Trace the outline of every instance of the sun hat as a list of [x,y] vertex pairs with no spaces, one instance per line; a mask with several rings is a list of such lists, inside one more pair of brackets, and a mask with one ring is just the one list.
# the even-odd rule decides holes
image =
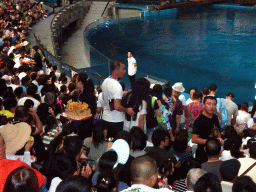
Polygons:
[[114,150],[117,154],[118,155],[118,159],[116,165],[114,165],[115,168],[118,163],[119,163],[123,165],[126,164],[127,161],[129,157],[130,149],[128,144],[125,140],[121,139],[119,139],[115,141],[112,146],[110,150]]
[[185,90],[184,86],[183,88],[183,83],[181,82],[176,82],[172,87],[172,89],[178,92],[184,92]]
[[31,133],[31,129],[30,125],[24,122],[19,123],[13,124],[11,123],[7,124],[0,127],[0,133],[2,136],[4,140],[6,147],[6,153],[14,153],[23,148],[26,143],[29,139]]

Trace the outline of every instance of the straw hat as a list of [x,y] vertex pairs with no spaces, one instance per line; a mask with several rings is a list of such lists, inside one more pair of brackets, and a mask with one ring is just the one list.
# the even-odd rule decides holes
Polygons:
[[184,92],[185,90],[184,86],[183,88],[183,83],[181,82],[176,82],[172,87],[172,89],[178,92]]
[[2,136],[5,142],[6,148],[6,153],[14,153],[23,148],[26,143],[29,139],[31,132],[31,126],[24,122],[20,122],[22,123],[11,124],[11,123],[4,125],[1,127],[0,128],[0,133]]

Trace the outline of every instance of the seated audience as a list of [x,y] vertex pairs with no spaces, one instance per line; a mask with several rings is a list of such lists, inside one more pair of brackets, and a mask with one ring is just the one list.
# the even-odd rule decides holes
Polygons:
[[202,176],[206,174],[206,172],[202,169],[198,168],[194,168],[192,169],[188,172],[188,173],[186,177],[186,182],[187,192],[189,192],[193,191],[193,189],[196,183]]
[[216,175],[212,173],[206,173],[200,178],[199,179],[196,183],[194,187],[194,192],[222,192],[222,190],[221,186],[220,181]]
[[236,159],[232,159],[223,162],[220,168],[220,172],[223,180],[221,183],[222,187],[222,190],[225,192],[232,192],[232,188],[233,184],[237,178],[238,177],[238,173],[241,166],[241,163]]
[[202,169],[206,171],[208,173],[213,173],[217,176],[220,181],[222,181],[222,178],[219,169],[222,163],[223,162],[219,160],[222,150],[221,152],[221,145],[218,139],[212,138],[210,139],[208,139],[206,143],[205,149],[208,159],[208,161],[202,164]]
[[78,176],[73,176],[60,183],[57,188],[56,191],[57,192],[90,192],[92,191],[92,185],[90,181],[86,178],[82,176],[80,176],[76,175]]
[[156,162],[150,157],[146,155],[142,156],[141,156],[134,159],[131,166],[132,183],[131,187],[128,188],[122,191],[125,192],[134,191],[139,189],[141,191],[171,191],[171,190],[167,188],[155,189],[153,188],[157,182],[158,174]]
[[11,192],[9,191],[16,192],[21,192],[19,191],[26,192],[38,192],[40,191],[39,186],[39,184],[37,176],[33,169],[25,166],[21,166],[12,171],[8,176],[6,180],[6,181],[3,192]]
[[234,183],[232,188],[232,192],[254,192],[256,189],[256,185],[254,181],[253,183],[253,180],[248,176],[241,176],[243,177],[238,177]]

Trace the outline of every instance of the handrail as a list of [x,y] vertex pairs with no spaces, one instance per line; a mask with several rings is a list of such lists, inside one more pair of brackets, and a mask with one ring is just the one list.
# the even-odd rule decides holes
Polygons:
[[110,2],[110,0],[108,0],[108,2],[105,7],[101,15],[102,18]]

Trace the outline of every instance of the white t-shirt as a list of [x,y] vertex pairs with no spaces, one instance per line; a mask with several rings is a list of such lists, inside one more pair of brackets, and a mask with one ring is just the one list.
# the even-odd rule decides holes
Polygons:
[[98,96],[97,107],[102,107],[103,109],[104,105],[104,101],[102,95],[102,91]]
[[132,58],[128,58],[128,75],[131,76],[135,75],[137,70],[137,65],[136,61],[134,57],[130,57]]
[[239,124],[247,124],[248,128],[250,128],[252,126],[254,122],[253,123],[253,118],[250,117],[252,116],[248,113],[244,111],[240,110],[239,109],[238,114],[236,119],[236,123]]
[[18,106],[24,106],[24,104],[27,99],[31,99],[34,103],[34,107],[33,108],[36,112],[37,110],[37,108],[40,104],[41,103],[37,100],[31,97],[25,97],[21,98],[18,102]]
[[[128,131],[128,133],[133,126],[138,126],[139,122],[139,118],[141,114],[142,115],[147,114],[146,108],[147,110],[147,104],[145,100],[142,101],[142,106],[139,107],[139,113],[138,111],[136,119],[134,122],[131,118],[131,121],[127,121],[125,118],[124,125],[124,130]],[[146,120],[144,120],[144,131],[146,131]]]
[[[187,106],[186,99],[185,101],[185,96],[181,94],[179,97],[179,99],[182,103],[182,106]],[[184,111],[182,115],[181,114],[181,119],[180,123],[184,123],[185,122],[185,118]]]
[[193,101],[190,97],[186,102],[187,105],[193,102]]
[[125,116],[124,112],[120,112],[116,110],[110,110],[109,102],[111,101],[114,102],[113,100],[115,99],[122,100],[123,94],[123,92],[121,84],[117,80],[110,76],[111,77],[106,78],[102,84],[103,106],[104,104],[103,113],[103,120],[110,122],[123,122],[125,118]]
[[155,189],[142,184],[135,184],[130,187],[122,191],[123,192],[147,192],[155,191],[166,192],[164,191],[169,192],[173,191],[167,188]]

